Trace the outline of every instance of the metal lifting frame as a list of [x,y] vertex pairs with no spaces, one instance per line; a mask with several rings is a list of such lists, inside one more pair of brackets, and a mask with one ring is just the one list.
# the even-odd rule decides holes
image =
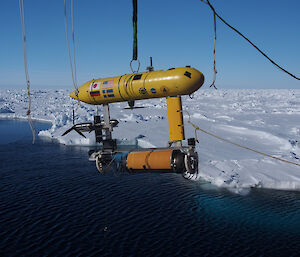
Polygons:
[[106,151],[114,151],[116,147],[116,140],[112,139],[112,135],[113,127],[117,125],[118,124],[111,121],[110,117],[109,104],[105,103],[107,104],[103,104],[103,122],[98,114],[94,116],[95,132],[96,142],[100,143],[101,141],[103,144],[103,150]]

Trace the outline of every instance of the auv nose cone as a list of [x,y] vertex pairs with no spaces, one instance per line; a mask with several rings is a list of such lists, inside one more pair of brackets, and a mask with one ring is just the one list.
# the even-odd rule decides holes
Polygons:
[[[78,90],[74,90],[71,94],[69,94],[70,97],[77,100],[78,99],[78,95],[79,91]],[[77,91],[78,92],[76,92],[76,91]],[[77,96],[76,94],[77,93]]]

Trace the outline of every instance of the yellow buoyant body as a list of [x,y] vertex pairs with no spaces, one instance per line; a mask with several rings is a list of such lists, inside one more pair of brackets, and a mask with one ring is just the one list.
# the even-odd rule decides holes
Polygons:
[[178,141],[183,140],[185,139],[183,121],[182,106],[181,99],[180,95],[175,97],[169,97],[166,99],[167,105],[168,117],[169,125],[169,129],[170,141]]
[[186,67],[174,68],[164,71],[157,71],[127,74],[120,76],[88,81],[79,88],[78,97],[76,96],[75,91],[70,94],[70,97],[74,98],[86,103],[96,105],[118,102],[139,100],[144,99],[183,95],[187,95],[191,94],[200,88],[204,82],[204,78],[203,74],[194,68]]

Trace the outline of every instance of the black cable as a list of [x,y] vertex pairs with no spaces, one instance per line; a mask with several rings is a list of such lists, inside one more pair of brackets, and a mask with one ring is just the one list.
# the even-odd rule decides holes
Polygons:
[[294,75],[286,70],[280,66],[274,61],[270,58],[261,50],[245,36],[240,32],[225,21],[223,18],[218,15],[214,8],[209,1],[210,0],[206,0],[206,3],[204,0],[200,0],[204,3],[208,4],[211,9],[216,16],[226,25],[237,33],[247,41],[256,49],[266,58],[274,65],[276,66],[283,71],[288,74],[292,77],[298,80],[300,80],[300,78]]

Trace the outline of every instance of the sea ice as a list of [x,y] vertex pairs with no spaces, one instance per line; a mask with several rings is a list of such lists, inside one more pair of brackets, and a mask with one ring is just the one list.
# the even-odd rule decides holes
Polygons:
[[[211,90],[207,89],[196,92],[193,99],[183,97],[183,107],[191,116],[191,121],[201,128],[242,145],[253,148],[259,151],[300,164],[300,90]],[[205,180],[217,186],[229,188],[235,191],[253,187],[289,190],[300,190],[300,167],[262,156],[219,140],[199,131],[197,135],[199,142],[196,147],[199,157],[199,175],[195,180]],[[52,127],[48,130],[39,132],[39,136],[50,137],[63,144],[70,145],[95,145],[95,139],[93,133],[88,134],[86,139],[81,137],[74,131],[62,137],[63,132],[72,126],[72,110],[75,110],[75,123],[92,121],[96,111],[96,107],[81,103],[69,98],[67,90],[32,90],[32,119],[52,122]],[[151,99],[153,100],[137,101],[137,105],[147,107],[142,109],[125,110],[127,103],[110,104],[111,117],[120,121],[119,125],[114,129],[113,136],[120,140],[137,140],[140,147],[166,146],[169,138],[166,104],[164,99]],[[0,90],[0,118],[19,119],[26,119],[27,103],[27,92],[23,90]],[[196,131],[187,123],[188,115],[184,111],[186,138],[194,137]],[[99,107],[99,114],[103,109]]]

